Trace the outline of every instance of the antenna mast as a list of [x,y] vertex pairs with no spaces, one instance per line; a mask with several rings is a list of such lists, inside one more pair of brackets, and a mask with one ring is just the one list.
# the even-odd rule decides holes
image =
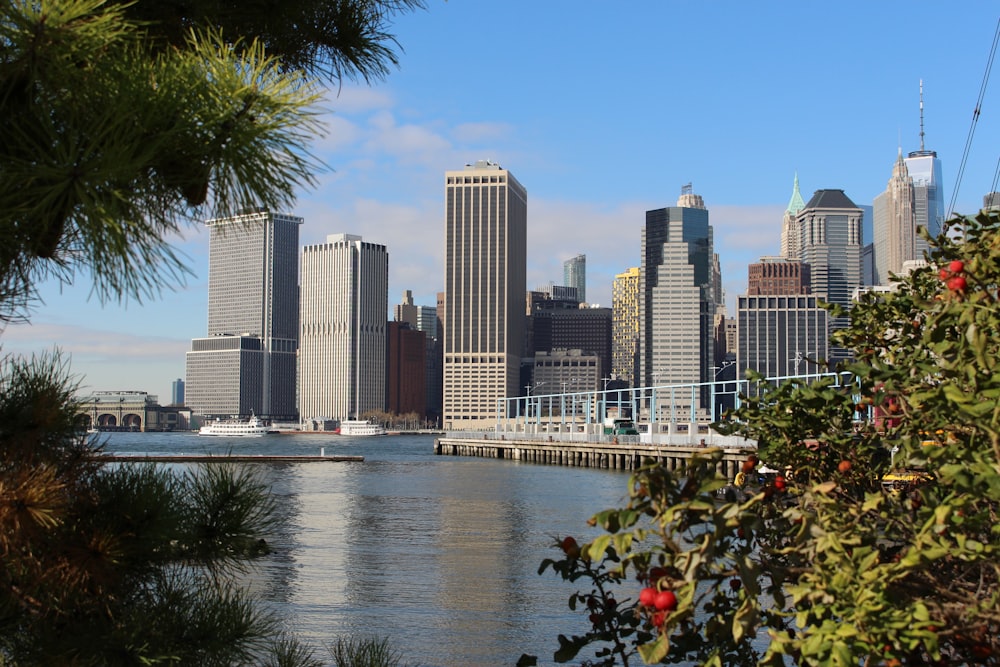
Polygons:
[[923,89],[923,83],[921,78],[918,86],[920,92],[919,97],[920,127],[920,150],[922,153],[925,149],[924,144],[924,122]]

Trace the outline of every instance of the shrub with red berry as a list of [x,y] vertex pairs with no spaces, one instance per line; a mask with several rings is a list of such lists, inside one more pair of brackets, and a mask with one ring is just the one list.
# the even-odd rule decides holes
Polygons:
[[[594,590],[634,583],[614,622],[569,639],[561,637],[557,661],[573,660],[588,645],[600,645],[597,665],[626,664],[636,653],[646,664],[930,664],[948,666],[1000,663],[1000,531],[996,531],[1000,500],[1000,211],[985,211],[976,216],[950,220],[941,236],[931,240],[930,265],[902,278],[895,292],[865,294],[850,310],[850,325],[834,334],[831,343],[855,350],[856,359],[824,379],[759,386],[719,429],[757,440],[760,458],[782,473],[761,486],[747,485],[748,497],[732,502],[719,501],[716,491],[730,482],[717,474],[721,451],[696,452],[685,469],[673,471],[653,462],[634,473],[626,506],[598,512],[590,523],[605,532],[580,549],[590,558],[544,562],[571,581],[588,581]],[[901,486],[885,483],[887,472],[911,481]],[[832,306],[833,316],[847,314]]]

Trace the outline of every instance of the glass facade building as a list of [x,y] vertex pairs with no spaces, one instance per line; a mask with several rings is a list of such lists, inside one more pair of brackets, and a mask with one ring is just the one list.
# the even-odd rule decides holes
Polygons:
[[563,285],[571,287],[575,287],[577,291],[577,300],[582,303],[586,303],[586,256],[581,254],[564,262],[563,267],[564,278]]
[[[639,302],[638,381],[641,386],[694,384],[709,381],[714,358],[714,320],[716,301],[712,288],[713,234],[708,212],[699,196],[685,192],[675,207],[647,211],[645,224],[641,236],[640,297]],[[709,402],[706,390],[697,400],[706,409]]]

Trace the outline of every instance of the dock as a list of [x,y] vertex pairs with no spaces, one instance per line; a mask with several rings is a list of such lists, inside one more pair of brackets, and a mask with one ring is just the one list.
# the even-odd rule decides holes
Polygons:
[[434,454],[444,455],[495,458],[537,464],[600,468],[627,471],[633,471],[650,460],[660,462],[671,470],[681,469],[695,453],[705,454],[712,449],[721,449],[723,454],[716,467],[721,475],[732,479],[755,447],[749,443],[709,442],[706,446],[633,442],[574,442],[569,440],[524,438],[519,439],[508,434],[502,437],[484,435],[479,437],[448,437],[435,439]]
[[257,455],[231,454],[117,454],[99,454],[94,457],[103,462],[148,463],[264,463],[268,464],[301,463],[354,462],[364,462],[364,456],[330,455],[275,455],[263,454]]

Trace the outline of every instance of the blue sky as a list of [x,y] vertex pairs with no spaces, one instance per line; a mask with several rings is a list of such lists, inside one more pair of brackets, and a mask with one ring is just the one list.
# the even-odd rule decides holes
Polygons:
[[[675,2],[648,0],[619,3],[555,0],[428,0],[428,10],[398,18],[393,29],[402,47],[400,68],[374,87],[351,84],[330,92],[324,107],[328,134],[313,148],[331,168],[290,212],[303,217],[302,244],[322,241],[328,234],[348,232],[389,247],[391,308],[409,288],[420,305],[432,305],[443,286],[443,172],[486,158],[511,170],[528,191],[529,228],[528,285],[561,284],[563,260],[586,254],[588,300],[610,307],[613,275],[638,264],[644,210],[674,205],[683,185],[691,183],[708,207],[729,302],[746,287],[746,264],[778,251],[781,221],[796,172],[806,201],[816,189],[841,188],[857,205],[868,205],[886,187],[899,146],[904,152],[919,149],[919,80],[924,80],[925,145],[942,160],[946,202],[951,200],[1000,14],[995,2],[965,1],[959,3],[883,1],[820,3]],[[4,352],[29,353],[62,348],[84,390],[142,390],[169,401],[171,380],[184,377],[185,351],[207,328],[207,235],[197,225],[176,241],[193,273],[186,283],[147,303],[101,304],[90,298],[85,276],[72,286],[45,285],[45,304],[34,312],[31,325],[9,326],[0,338]],[[994,185],[1000,151],[1000,81],[989,82],[954,209],[972,212]]]

